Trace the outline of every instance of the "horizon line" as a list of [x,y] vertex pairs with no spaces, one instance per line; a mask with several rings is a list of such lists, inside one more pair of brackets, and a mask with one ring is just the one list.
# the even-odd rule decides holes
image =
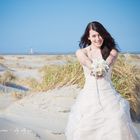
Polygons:
[[[0,53],[0,55],[60,55],[71,54],[75,54],[75,52],[38,52],[30,53],[26,53],[22,52],[24,53]],[[138,51],[122,51],[118,52],[123,54],[125,53],[128,54],[126,53],[133,54],[140,54],[140,52]]]

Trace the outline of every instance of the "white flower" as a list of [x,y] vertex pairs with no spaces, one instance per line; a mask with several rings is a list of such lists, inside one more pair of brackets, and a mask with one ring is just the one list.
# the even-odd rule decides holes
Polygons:
[[108,72],[109,68],[109,67],[107,63],[104,59],[98,58],[97,58],[93,60],[92,67],[93,68],[91,72],[91,76],[92,75],[96,77],[101,77],[106,76],[104,75]]

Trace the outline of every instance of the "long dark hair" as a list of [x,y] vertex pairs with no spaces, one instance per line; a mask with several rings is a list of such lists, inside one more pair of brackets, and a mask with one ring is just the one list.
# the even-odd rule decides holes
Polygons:
[[111,50],[114,49],[118,52],[119,52],[119,51],[115,42],[115,41],[110,34],[104,27],[102,24],[96,21],[92,21],[94,22],[90,22],[87,26],[83,35],[81,38],[80,42],[79,44],[80,48],[84,48],[90,45],[91,44],[90,40],[88,40],[89,35],[89,31],[92,29],[100,34],[100,35],[104,40],[104,41],[101,47],[101,51],[103,58],[103,59],[107,60],[106,59],[109,55]]

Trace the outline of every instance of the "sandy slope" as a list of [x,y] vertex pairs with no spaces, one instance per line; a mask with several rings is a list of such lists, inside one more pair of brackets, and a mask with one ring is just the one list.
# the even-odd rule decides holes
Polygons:
[[[31,132],[27,135],[27,139],[31,140],[37,138],[35,137],[45,140],[65,140],[64,131],[67,121],[68,114],[70,110],[70,106],[74,103],[76,97],[80,90],[75,86],[70,86],[68,87],[64,87],[60,89],[54,89],[54,90],[43,93],[34,94],[27,96],[23,99],[13,103],[13,104],[8,107],[2,112],[1,113],[1,119],[2,125],[0,125],[0,129],[8,129],[9,132],[7,132],[9,136],[10,137],[4,140],[14,140],[16,135],[17,134],[13,134],[15,129],[18,127],[18,128],[22,130],[23,129],[31,130]],[[22,138],[22,133],[17,136]],[[36,134],[32,139],[31,136],[35,133]],[[0,133],[0,137],[4,135]]]
[[1,118],[0,119],[0,139],[3,140],[26,140],[24,139],[31,140],[39,140],[39,138],[37,134],[31,130],[19,125],[20,124],[17,124],[14,122]]
[[4,59],[0,59],[0,75],[2,75],[6,70],[10,70],[16,77],[16,78],[20,79],[24,79],[31,78],[35,79],[39,82],[41,82],[42,78],[42,73],[40,71],[41,68],[47,65],[62,65],[66,63],[67,61],[71,60],[75,60],[75,56],[71,55],[2,55],[4,56],[0,56]]
[[[68,114],[70,110],[71,105],[75,102],[76,97],[81,90],[75,86],[68,86],[70,87],[65,87],[42,93],[31,94],[18,101],[9,95],[0,95],[0,140],[36,140],[40,139],[41,140],[65,140],[64,131],[67,121]],[[41,56],[35,57],[37,56],[4,56],[3,64],[14,72],[18,78],[23,78],[32,77],[38,80],[42,79],[40,74],[39,69],[45,65],[52,64],[61,64],[62,61],[56,60],[56,55],[55,57],[51,56],[52,57]],[[135,124],[138,129],[140,133],[140,124]],[[0,72],[2,73],[4,69],[2,66]]]
[[[63,87],[59,89],[50,90],[50,91],[42,93],[34,94],[27,96],[21,100],[15,102],[11,105],[1,112],[0,117],[0,133],[0,139],[2,136],[3,140],[24,140],[25,138],[28,140],[34,140],[38,139],[45,140],[65,140],[64,132],[67,121],[69,111],[72,104],[74,103],[77,96],[80,92],[81,89],[80,89],[75,86],[69,86],[67,87]],[[140,131],[140,124],[135,124],[137,128],[139,128]],[[3,131],[9,131],[7,132],[1,132]]]

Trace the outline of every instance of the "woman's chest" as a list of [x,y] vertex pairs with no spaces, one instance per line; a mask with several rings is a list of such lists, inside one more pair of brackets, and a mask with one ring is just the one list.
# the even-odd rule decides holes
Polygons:
[[89,50],[87,51],[87,55],[91,60],[97,58],[102,58],[101,50],[99,49],[95,49],[93,50]]

